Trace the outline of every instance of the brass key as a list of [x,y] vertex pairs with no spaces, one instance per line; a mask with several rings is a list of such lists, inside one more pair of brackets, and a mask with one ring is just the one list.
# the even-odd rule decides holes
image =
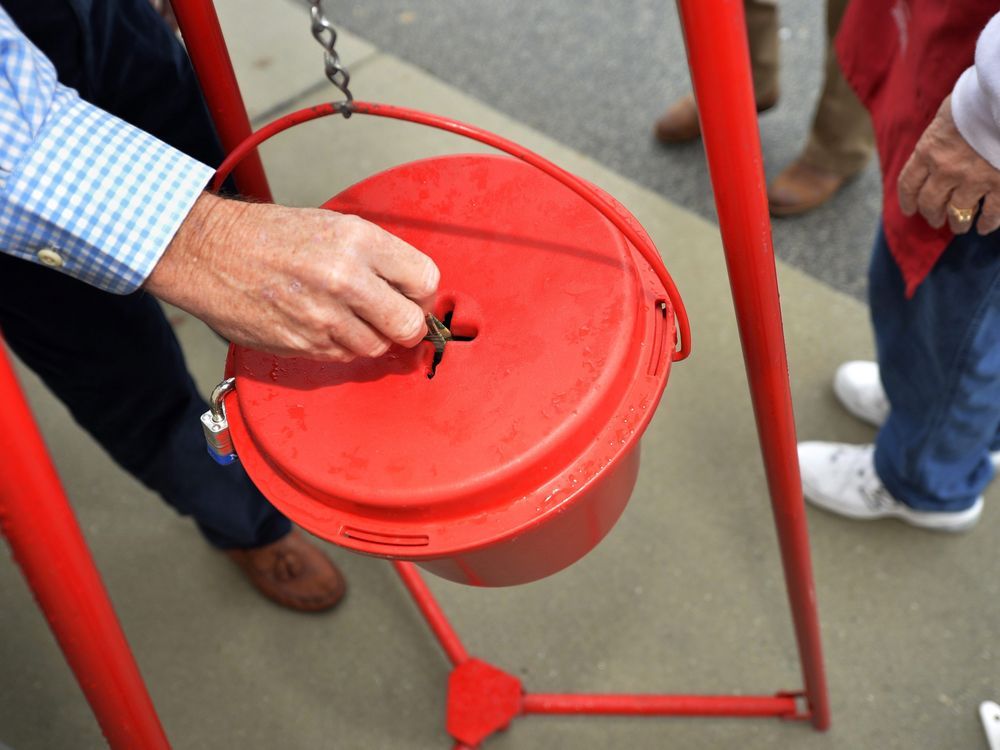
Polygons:
[[447,342],[453,340],[453,335],[447,326],[432,314],[426,314],[426,322],[428,331],[423,340],[428,341],[434,346],[437,358],[443,355]]

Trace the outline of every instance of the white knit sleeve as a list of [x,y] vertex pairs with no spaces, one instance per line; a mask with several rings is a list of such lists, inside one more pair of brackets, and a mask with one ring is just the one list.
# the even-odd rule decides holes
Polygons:
[[953,89],[951,103],[953,116],[959,132],[974,149],[995,168],[1000,169],[1000,13],[991,19],[982,32],[976,45],[975,64],[964,71]]

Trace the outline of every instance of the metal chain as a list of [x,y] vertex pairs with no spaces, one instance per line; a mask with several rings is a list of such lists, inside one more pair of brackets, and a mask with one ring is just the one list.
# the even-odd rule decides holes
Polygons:
[[[326,76],[333,85],[345,95],[345,105],[354,100],[349,88],[350,76],[348,71],[341,63],[335,48],[337,33],[332,24],[326,16],[322,7],[322,0],[310,0],[311,31],[314,38],[324,48],[324,66]],[[350,110],[346,106],[343,110],[344,116],[349,116]]]

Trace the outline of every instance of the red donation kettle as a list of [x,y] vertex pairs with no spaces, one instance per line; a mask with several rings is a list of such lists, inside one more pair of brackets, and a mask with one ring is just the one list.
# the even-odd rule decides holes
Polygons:
[[[283,358],[233,345],[225,369],[236,385],[224,401],[234,447],[254,483],[277,508],[308,531],[348,549],[379,557],[408,560],[447,579],[480,586],[512,585],[539,579],[568,566],[591,550],[615,524],[631,495],[639,465],[639,441],[662,395],[676,351],[676,313],[687,345],[686,319],[670,278],[644,258],[656,250],[635,219],[609,197],[583,182],[572,189],[554,180],[552,172],[504,155],[458,155],[407,163],[368,178],[331,199],[323,207],[369,219],[430,255],[442,271],[435,312],[455,333],[438,362],[431,343],[345,364]],[[356,102],[351,106],[396,112],[411,112]],[[643,255],[619,227],[645,246]]]

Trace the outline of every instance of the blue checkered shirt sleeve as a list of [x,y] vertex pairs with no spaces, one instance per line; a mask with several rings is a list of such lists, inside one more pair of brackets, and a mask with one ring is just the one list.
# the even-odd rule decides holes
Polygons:
[[213,170],[142,131],[80,99],[76,92],[58,83],[54,66],[21,32],[0,7],[0,251],[56,269],[109,292],[124,294],[135,290],[145,281],[211,176]]

